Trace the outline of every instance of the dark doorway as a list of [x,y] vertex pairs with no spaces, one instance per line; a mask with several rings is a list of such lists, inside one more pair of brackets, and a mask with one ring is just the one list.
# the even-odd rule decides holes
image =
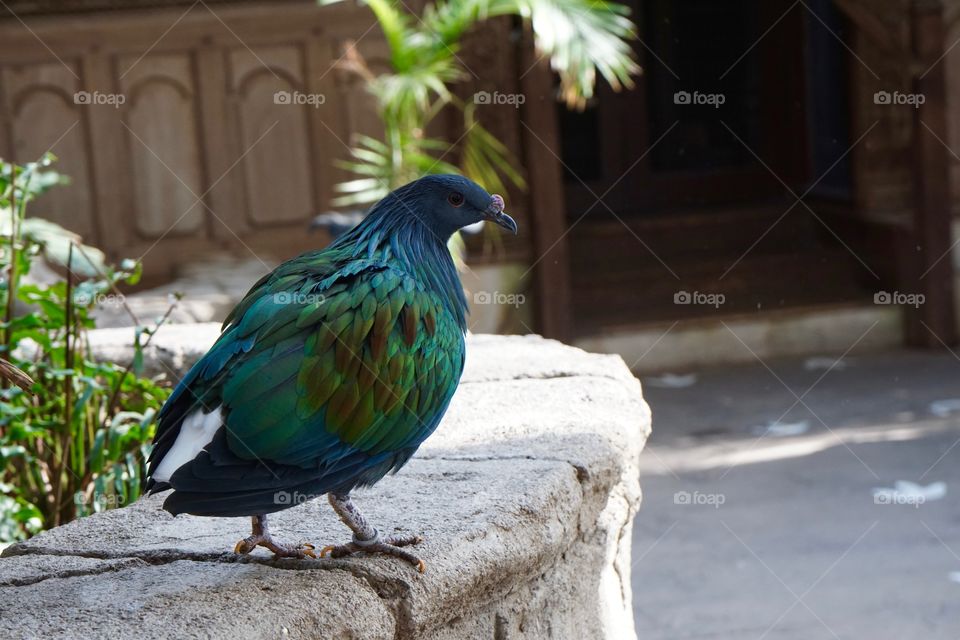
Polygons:
[[[582,113],[560,112],[568,223],[577,226],[570,235],[575,331],[582,334],[631,324],[865,299],[867,291],[855,260],[795,197],[817,183],[811,194],[842,202],[850,195],[849,161],[838,161],[850,146],[847,53],[838,38],[846,37],[844,20],[829,1],[819,3],[817,20],[801,5],[782,0],[632,0],[631,7],[641,33],[636,52],[644,71],[635,90],[617,93],[605,87]],[[683,293],[723,294],[723,304],[683,304]]]

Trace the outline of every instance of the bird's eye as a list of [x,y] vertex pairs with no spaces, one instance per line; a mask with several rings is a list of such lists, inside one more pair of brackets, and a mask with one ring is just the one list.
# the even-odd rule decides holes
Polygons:
[[455,207],[459,207],[463,205],[464,201],[464,195],[458,192],[452,192],[448,197],[448,201],[451,205]]

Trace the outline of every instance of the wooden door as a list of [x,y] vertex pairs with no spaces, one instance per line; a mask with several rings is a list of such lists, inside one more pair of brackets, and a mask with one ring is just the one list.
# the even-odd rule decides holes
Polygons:
[[[835,227],[824,224],[826,214],[814,214],[795,197],[805,192],[849,203],[852,197],[851,170],[845,156],[856,138],[849,125],[850,88],[844,69],[851,57],[836,36],[842,32],[841,15],[818,6],[818,15],[789,0],[648,0],[632,5],[641,27],[637,53],[644,70],[635,91],[617,94],[607,90],[582,114],[561,114],[569,225],[573,307],[577,333],[604,331],[631,324],[869,300],[876,283]],[[687,293],[719,295],[724,302],[715,306],[677,303]],[[854,220],[852,234],[862,233],[864,225]]]
[[[635,49],[644,71],[635,90],[617,93],[603,86],[597,99],[584,113],[561,112],[569,215],[575,219],[605,192],[604,202],[620,215],[649,214],[668,209],[759,200],[782,194],[784,188],[763,163],[791,184],[799,185],[807,175],[803,25],[804,12],[791,9],[787,0],[686,0],[680,3],[667,0],[633,0],[630,4],[640,28],[640,40]],[[765,26],[777,23],[769,36],[758,40]]]

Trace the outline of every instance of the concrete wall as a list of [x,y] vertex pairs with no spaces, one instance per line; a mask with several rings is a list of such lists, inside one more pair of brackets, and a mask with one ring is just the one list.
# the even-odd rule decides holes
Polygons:
[[[249,532],[247,519],[172,517],[160,509],[161,497],[141,500],[129,507],[91,516],[8,548],[0,559],[0,636],[16,638],[54,637],[223,638],[558,638],[635,639],[631,605],[631,524],[640,502],[638,457],[650,430],[650,413],[637,382],[619,357],[594,355],[537,337],[474,336],[469,342],[467,371],[448,414],[438,430],[405,469],[356,497],[358,504],[383,532],[421,533],[426,540],[416,550],[428,565],[423,575],[397,559],[377,557],[276,562],[262,549],[243,559],[231,553],[234,543]],[[270,525],[277,538],[323,545],[347,540],[346,531],[322,499],[276,514]],[[216,335],[215,325],[198,325],[158,335],[153,366],[182,371]],[[104,354],[125,330],[94,334],[95,351]]]

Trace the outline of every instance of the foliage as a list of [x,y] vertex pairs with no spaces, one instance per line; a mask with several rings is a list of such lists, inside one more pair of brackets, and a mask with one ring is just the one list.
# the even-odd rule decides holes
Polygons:
[[[531,26],[537,51],[548,59],[560,78],[560,97],[571,107],[581,107],[593,96],[598,73],[616,89],[633,86],[631,76],[639,70],[632,57],[629,40],[635,37],[635,27],[627,17],[628,9],[621,4],[599,0],[438,0],[426,8],[422,16],[416,16],[392,0],[364,0],[376,16],[389,47],[391,72],[374,75],[354,47],[349,49],[342,65],[365,78],[371,93],[375,96],[385,133],[383,141],[366,136],[358,138],[352,160],[344,165],[358,177],[338,185],[342,195],[335,204],[346,205],[372,202],[386,195],[390,190],[427,173],[462,173],[492,191],[504,191],[504,180],[521,187],[525,184],[507,148],[477,121],[474,103],[464,103],[449,88],[465,78],[464,65],[457,55],[463,35],[478,22],[500,16],[518,16]],[[432,121],[448,106],[461,112],[463,123],[459,169],[445,159],[452,145],[426,134]],[[320,0],[325,4],[340,0]]]
[[[139,264],[125,260],[118,269],[105,265],[102,252],[82,244],[79,237],[51,222],[25,216],[27,204],[64,179],[49,167],[54,160],[49,154],[38,162],[21,166],[0,162],[0,269],[4,275],[0,295],[5,310],[0,355],[33,379],[22,388],[8,383],[0,394],[0,543],[16,540],[87,514],[128,503],[140,495],[144,468],[143,461],[154,430],[153,417],[168,392],[154,381],[141,376],[143,348],[165,317],[152,328],[137,328],[134,363],[127,368],[91,360],[85,332],[96,324],[90,313],[103,300],[123,301],[116,287],[120,283],[135,284],[140,274]],[[28,283],[22,279],[41,258],[64,269],[68,276],[51,284]]]

